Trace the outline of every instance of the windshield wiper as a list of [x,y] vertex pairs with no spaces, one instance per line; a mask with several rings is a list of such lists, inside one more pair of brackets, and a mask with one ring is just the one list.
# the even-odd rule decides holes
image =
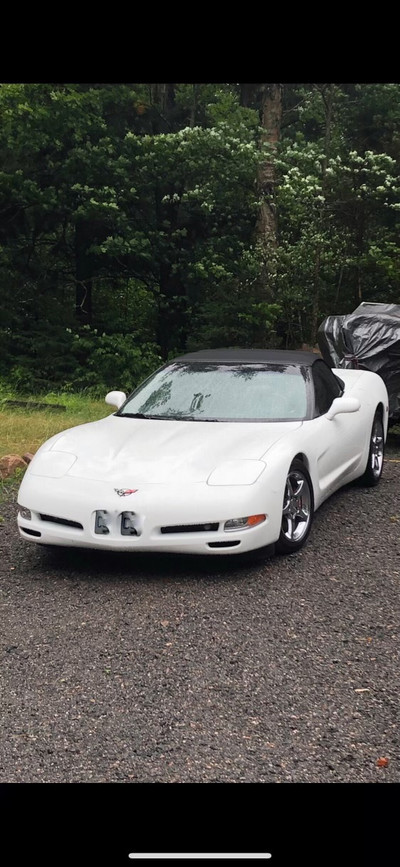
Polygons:
[[175,420],[182,420],[214,422],[218,422],[218,419],[210,418],[201,418],[196,416],[184,415],[155,415],[140,413],[130,413],[124,412],[122,413],[115,413],[119,417],[123,417],[145,419]]
[[211,418],[206,418],[208,417],[203,418],[199,416],[183,415],[179,415],[181,416],[174,416],[175,420],[180,420],[184,421],[187,420],[194,421],[215,422],[219,421],[219,419]]
[[159,419],[163,420],[168,419],[176,420],[182,417],[179,416],[169,415],[150,414],[140,413],[130,413],[124,412],[122,413],[116,413],[119,417],[123,417],[143,419]]
[[142,413],[130,413],[125,412],[121,413],[115,413],[120,417],[137,418],[142,419],[146,419],[163,418],[162,416],[156,415],[150,415]]

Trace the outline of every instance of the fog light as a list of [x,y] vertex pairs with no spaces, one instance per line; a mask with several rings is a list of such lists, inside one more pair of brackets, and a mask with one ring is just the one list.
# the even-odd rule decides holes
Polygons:
[[265,521],[267,516],[264,514],[257,514],[259,515],[254,515],[235,519],[231,519],[225,522],[224,527],[224,531],[238,531],[256,526],[261,523]]
[[27,508],[23,507],[18,504],[18,510],[21,517],[27,520],[31,520],[32,514],[31,516],[31,511]]

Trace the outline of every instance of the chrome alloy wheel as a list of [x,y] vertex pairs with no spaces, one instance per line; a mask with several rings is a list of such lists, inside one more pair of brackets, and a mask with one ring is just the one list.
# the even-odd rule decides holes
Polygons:
[[381,419],[379,417],[375,416],[374,422],[371,435],[370,452],[370,464],[372,475],[379,480],[382,472],[384,453],[384,447],[383,428]]
[[284,499],[282,518],[282,535],[288,542],[297,543],[301,541],[308,531],[310,522],[312,518],[312,499],[310,487],[307,478],[300,470],[290,470],[287,478]]

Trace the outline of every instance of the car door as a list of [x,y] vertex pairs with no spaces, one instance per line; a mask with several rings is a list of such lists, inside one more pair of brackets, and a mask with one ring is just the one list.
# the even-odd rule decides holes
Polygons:
[[365,422],[362,411],[338,414],[330,421],[326,415],[334,399],[343,395],[343,384],[322,360],[317,360],[312,366],[311,372],[314,394],[314,403],[313,418],[311,424],[313,428],[313,439],[315,446],[316,467],[320,490],[321,499],[324,499],[348,480],[359,463],[362,456],[365,439],[364,426]]

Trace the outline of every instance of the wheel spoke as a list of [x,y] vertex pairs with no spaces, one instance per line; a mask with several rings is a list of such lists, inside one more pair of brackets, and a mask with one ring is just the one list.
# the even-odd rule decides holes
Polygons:
[[371,439],[371,466],[373,474],[378,477],[382,471],[383,459],[383,436],[381,435],[382,429],[380,423],[377,423],[374,427],[373,433]]
[[372,425],[369,441],[369,449],[368,458],[364,473],[360,478],[360,484],[368,486],[376,486],[379,482],[382,474],[384,462],[384,449],[385,445],[384,426],[380,410],[377,409]]
[[285,534],[286,538],[290,539],[291,541],[293,538],[294,528],[294,524],[293,520],[291,516],[286,516],[286,527]]
[[287,540],[292,543],[300,541],[307,533],[311,517],[311,494],[308,482],[306,478],[301,472],[296,470],[289,473],[286,484],[282,515],[282,531]]
[[298,550],[305,542],[311,527],[314,513],[312,483],[309,474],[302,461],[294,459],[287,475],[283,494],[281,528],[280,535],[276,545],[278,551],[282,553],[292,553]]
[[294,485],[295,483],[295,478],[289,477],[287,481],[287,494],[290,500],[294,495],[295,493]]
[[309,516],[309,512],[303,507],[299,510],[298,514],[298,518],[303,521],[307,521],[307,520]]
[[305,482],[305,480],[303,479],[298,479],[297,481],[298,483],[295,491],[294,492],[296,497],[298,497],[300,494],[304,486]]

